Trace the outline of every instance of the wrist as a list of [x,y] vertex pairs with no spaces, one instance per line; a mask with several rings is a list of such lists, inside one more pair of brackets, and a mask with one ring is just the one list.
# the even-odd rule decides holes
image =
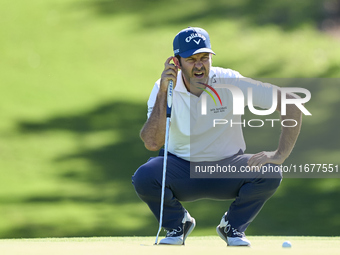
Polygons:
[[167,93],[168,85],[168,81],[164,80],[162,80],[161,79],[160,84],[159,92],[163,93]]
[[277,150],[275,152],[275,158],[276,158],[283,162],[284,161],[287,159],[290,153],[287,153]]

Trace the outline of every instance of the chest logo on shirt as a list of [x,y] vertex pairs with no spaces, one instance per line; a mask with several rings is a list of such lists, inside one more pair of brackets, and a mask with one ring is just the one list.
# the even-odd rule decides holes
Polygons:
[[[205,86],[205,87],[210,89],[217,97],[222,107],[222,102],[220,97],[216,90],[211,86],[207,84],[201,82],[197,82],[200,84]],[[197,87],[197,88],[202,90],[206,92],[206,93],[210,95],[210,96],[213,100],[215,104],[216,107],[217,105],[216,101],[212,93],[206,89],[199,87]]]
[[221,113],[226,111],[227,107],[228,106],[223,106],[225,107],[211,108],[210,111],[212,113],[216,113],[214,114],[218,113]]

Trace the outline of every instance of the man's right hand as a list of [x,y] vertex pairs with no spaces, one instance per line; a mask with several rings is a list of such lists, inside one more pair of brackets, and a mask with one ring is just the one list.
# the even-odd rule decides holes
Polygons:
[[173,86],[175,87],[177,79],[178,67],[175,65],[170,63],[173,57],[169,57],[166,61],[164,65],[164,69],[161,76],[160,87],[152,112],[146,123],[144,125],[141,131],[140,136],[144,143],[146,148],[151,151],[156,151],[160,149],[164,144],[165,140],[166,122],[166,108],[167,92],[169,81],[172,80],[173,82]]
[[173,85],[174,89],[176,85],[178,71],[178,67],[173,64],[170,64],[170,63],[173,58],[172,56],[168,58],[164,64],[164,69],[161,76],[160,86],[160,90],[164,92],[166,92],[168,87],[169,81],[171,80],[173,81]]

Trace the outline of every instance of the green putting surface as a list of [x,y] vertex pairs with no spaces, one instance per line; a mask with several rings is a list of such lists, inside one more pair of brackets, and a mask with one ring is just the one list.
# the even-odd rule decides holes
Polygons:
[[[340,253],[340,237],[321,237],[283,236],[249,236],[248,238],[252,243],[252,247],[228,247],[219,237],[211,236],[203,237],[189,237],[186,242],[186,246],[170,246],[154,245],[155,237],[116,237],[94,238],[72,238],[20,239],[0,240],[0,254],[13,255],[21,254],[30,255],[60,254],[65,255],[99,254],[104,255],[108,254],[112,255],[125,254],[136,254],[141,255],[160,254],[164,255],[169,254],[193,254],[197,255],[204,254],[249,254],[256,255],[273,254],[277,255],[284,254],[306,254],[310,255],[317,254],[324,254],[331,255]],[[288,239],[292,244],[292,248],[282,248],[282,243]]]

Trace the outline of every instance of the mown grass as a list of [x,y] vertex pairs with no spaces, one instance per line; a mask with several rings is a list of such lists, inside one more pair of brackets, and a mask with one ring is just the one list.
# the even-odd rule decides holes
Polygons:
[[[157,231],[157,224],[148,209],[135,195],[130,179],[135,169],[155,153],[147,152],[137,136],[146,116],[146,102],[154,82],[159,78],[165,59],[172,54],[172,39],[177,32],[187,26],[202,26],[210,33],[215,56],[213,65],[233,68],[246,76],[258,78],[320,78],[339,77],[339,41],[318,29],[325,18],[321,2],[299,1],[298,5],[292,1],[279,2],[266,1],[256,4],[250,1],[171,1],[119,1],[109,0],[33,1],[20,3],[4,0],[0,12],[0,19],[3,25],[0,30],[0,78],[0,238],[29,237],[152,235]],[[338,199],[340,190],[338,179],[285,179],[280,188],[248,230],[249,234],[302,235],[339,235],[340,220]],[[288,163],[339,163],[338,100],[339,89],[334,82],[329,86],[305,86],[312,90],[313,100],[306,105],[314,115],[305,119],[301,135]],[[194,233],[201,235],[214,234],[216,225],[230,202],[204,201],[184,204],[199,223]],[[249,153],[262,149],[275,149],[276,138],[269,137],[267,131],[260,132],[248,129],[245,133]]]
[[[339,238],[302,237],[290,236],[262,236],[250,237],[252,243],[252,247],[228,247],[219,237],[205,236],[200,237],[192,237],[188,238],[185,246],[154,246],[154,237],[126,237],[104,238],[66,238],[42,239],[0,240],[0,251],[4,254],[32,254],[36,255],[43,254],[80,254],[84,255],[97,253],[102,254],[140,254],[182,254],[202,254],[234,252],[238,254],[284,254],[311,254],[311,255],[323,253],[330,254],[336,254],[339,252],[340,244]],[[282,248],[282,243],[288,239],[292,244],[292,248]]]

